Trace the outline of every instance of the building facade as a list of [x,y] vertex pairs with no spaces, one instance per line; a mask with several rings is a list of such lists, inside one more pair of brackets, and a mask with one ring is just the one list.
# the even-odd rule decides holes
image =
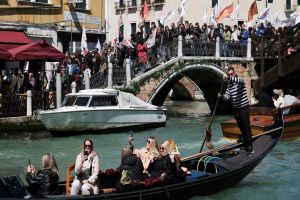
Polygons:
[[[150,15],[145,24],[146,28],[152,21],[157,23],[160,18],[171,10],[174,10],[175,16],[171,19],[167,21],[164,25],[169,25],[173,23],[177,24],[178,22],[187,20],[192,23],[200,22],[200,26],[203,22],[203,17],[207,11],[208,20],[210,20],[212,11],[217,3],[220,11],[221,10],[233,2],[235,7],[239,5],[239,14],[236,20],[226,19],[221,20],[220,22],[230,25],[247,21],[249,8],[254,1],[255,0],[187,0],[186,14],[181,18],[178,13],[178,8],[180,4],[181,0],[146,0],[150,11]],[[113,40],[119,32],[120,14],[124,24],[123,30],[124,36],[128,38],[131,33],[135,33],[138,29],[138,25],[140,22],[140,12],[144,4],[144,0],[106,0],[105,16],[107,21],[106,26],[107,31],[109,32],[107,36],[109,40]],[[300,4],[300,0],[256,0],[259,14],[265,7],[270,8],[271,16],[274,16],[277,11],[285,13],[288,18],[289,14],[299,9]],[[259,15],[254,15],[254,19],[255,21]]]
[[40,39],[46,39],[49,43],[53,43],[60,51],[74,53],[80,49],[81,35],[83,27],[86,29],[87,39],[89,49],[94,49],[98,39],[104,43],[105,37],[105,33],[103,32],[104,12],[104,0],[81,0],[77,1],[71,0],[0,0],[0,7],[1,14],[0,19],[0,30],[13,30],[24,31],[29,37],[33,41]]

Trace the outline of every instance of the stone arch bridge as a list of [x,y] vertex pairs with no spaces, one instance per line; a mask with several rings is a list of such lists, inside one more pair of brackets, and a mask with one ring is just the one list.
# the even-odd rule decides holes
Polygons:
[[[156,68],[151,70],[132,80],[130,86],[129,86],[138,97],[155,105],[162,105],[171,90],[180,80],[185,79],[191,82],[197,88],[202,91],[204,97],[212,112],[217,99],[217,94],[220,90],[223,77],[226,73],[224,69],[229,66],[233,66],[239,75],[245,78],[247,84],[249,89],[248,93],[250,98],[251,78],[251,74],[249,71],[252,61],[244,58],[236,58],[233,60],[226,58],[223,60],[214,60],[210,58],[196,57],[184,57],[175,58],[166,63],[163,64]],[[220,102],[218,110],[218,113],[228,113],[230,108],[229,103],[227,102]]]

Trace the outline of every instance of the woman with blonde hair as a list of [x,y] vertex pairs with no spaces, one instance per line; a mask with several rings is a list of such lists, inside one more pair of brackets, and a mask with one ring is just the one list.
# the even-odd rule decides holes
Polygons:
[[99,160],[94,148],[92,140],[86,139],[83,143],[81,152],[78,155],[76,159],[75,165],[75,169],[74,170],[76,174],[76,176],[72,184],[71,193],[71,195],[78,195],[81,190],[81,195],[86,195],[97,194],[99,193],[98,182],[99,164]]
[[34,196],[41,197],[48,195],[58,194],[59,192],[58,188],[59,172],[56,162],[52,154],[48,153],[45,153],[42,157],[42,169],[36,171],[35,167],[31,164],[28,165],[27,170],[26,179],[29,185],[30,191]]
[[[159,155],[158,150],[158,145],[156,140],[155,137],[152,136],[147,139],[146,147],[145,147],[141,149],[134,149],[133,153],[136,154],[137,157],[141,158],[143,165],[144,169],[144,173],[147,174],[148,174],[147,170],[150,162],[153,158],[158,156]],[[131,142],[131,139],[128,140]]]

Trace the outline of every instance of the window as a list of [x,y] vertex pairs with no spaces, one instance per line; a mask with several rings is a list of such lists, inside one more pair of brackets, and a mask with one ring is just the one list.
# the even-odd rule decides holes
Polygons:
[[146,22],[144,23],[145,27],[145,31],[147,35],[148,34],[150,33],[150,22]]
[[76,100],[74,105],[81,106],[87,106],[88,100],[89,102],[90,97],[78,97]]
[[[291,8],[291,0],[286,0],[286,10],[290,10]],[[299,6],[299,0],[297,0],[298,4]]]
[[297,0],[297,5],[300,5],[300,0]]
[[119,0],[119,7],[125,7],[124,0]]
[[137,1],[135,0],[131,0],[132,4],[132,6],[137,6]]
[[47,0],[36,0],[36,2],[41,3],[49,3],[49,1]]
[[136,23],[131,23],[131,34],[135,34],[136,32]]
[[78,9],[88,10],[89,8],[89,0],[83,0],[83,2],[81,3],[77,3],[75,4],[75,8]]
[[89,106],[91,107],[96,106],[115,106],[117,105],[117,101],[116,96],[93,96]]
[[273,0],[268,0],[268,3],[273,3]]
[[62,105],[63,106],[72,106],[74,103],[76,99],[76,96],[66,96],[66,97],[63,102]]
[[212,0],[212,7],[215,7],[216,4],[218,4],[218,0]]

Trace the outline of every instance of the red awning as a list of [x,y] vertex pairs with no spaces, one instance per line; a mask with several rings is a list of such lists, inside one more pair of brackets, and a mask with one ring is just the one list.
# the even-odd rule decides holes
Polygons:
[[48,43],[44,40],[39,40],[26,45],[25,45],[9,50],[9,52],[12,56],[12,60],[39,60],[56,61],[60,61],[64,59],[65,55],[50,44]]
[[7,50],[0,48],[0,60],[11,60],[12,55],[11,57],[11,55]]
[[23,31],[16,31],[0,30],[0,48],[3,49],[9,50],[10,49],[18,47],[18,46],[27,44],[31,43],[31,41]]

